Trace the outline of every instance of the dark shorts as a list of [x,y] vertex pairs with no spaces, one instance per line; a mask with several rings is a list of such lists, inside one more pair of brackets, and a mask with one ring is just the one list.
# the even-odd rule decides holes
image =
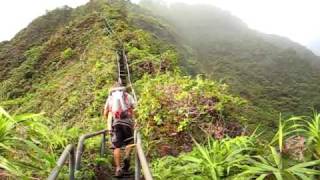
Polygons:
[[114,126],[113,127],[112,143],[112,147],[115,148],[120,148],[124,146],[126,146],[130,144],[133,144],[133,129],[131,127],[124,125],[119,124]]

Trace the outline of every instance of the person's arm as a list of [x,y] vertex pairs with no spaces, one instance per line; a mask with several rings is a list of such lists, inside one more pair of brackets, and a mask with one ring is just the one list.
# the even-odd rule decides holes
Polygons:
[[132,95],[128,93],[129,102],[132,109],[134,109],[136,107],[136,103]]
[[110,95],[106,101],[106,104],[105,104],[103,116],[107,119],[107,129],[109,132],[110,134],[112,130],[112,114],[109,110],[110,108],[109,106],[110,102],[109,104],[110,99]]
[[108,97],[105,104],[104,108],[103,117],[106,118],[108,117],[109,109],[109,97]]
[[107,122],[107,129],[111,135],[112,131],[112,113],[110,112],[108,113]]

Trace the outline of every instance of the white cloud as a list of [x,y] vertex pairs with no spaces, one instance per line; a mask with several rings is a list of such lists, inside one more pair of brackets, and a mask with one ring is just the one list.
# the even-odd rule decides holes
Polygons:
[[233,0],[216,0],[216,5],[224,9],[231,11],[232,13],[240,18],[250,26],[250,27],[266,33],[276,34],[288,37],[295,41],[299,42],[303,44],[307,44],[313,40],[316,37],[320,35],[320,21],[317,20],[320,18],[320,15],[318,9],[320,6],[320,1],[316,0],[243,0],[239,1]]
[[73,7],[83,4],[90,0],[4,0],[0,2],[0,21],[1,25],[0,32],[0,41],[7,40],[11,39],[14,35],[29,24],[32,20],[41,15],[45,14],[46,10],[51,10],[61,6],[66,5]]
[[[288,37],[293,40],[302,44],[308,44],[320,35],[320,15],[318,10],[320,6],[320,0],[164,0],[169,3],[178,2],[182,2],[194,4],[197,3],[203,3],[212,4],[221,8],[229,11],[240,18],[252,28],[267,33],[276,34]],[[0,32],[0,40],[7,40],[11,38],[20,30],[25,27],[35,18],[45,13],[46,9],[52,9],[66,4],[73,7],[83,4],[90,0],[5,0],[0,2],[0,21],[1,25]],[[134,2],[138,2],[140,0],[131,0]]]
[[293,40],[302,44],[307,45],[316,38],[320,36],[320,15],[319,10],[320,4],[320,0],[163,0],[168,3],[183,2],[191,4],[200,3],[211,4],[231,12],[234,15],[240,18],[252,28],[265,33],[274,34],[285,36]]

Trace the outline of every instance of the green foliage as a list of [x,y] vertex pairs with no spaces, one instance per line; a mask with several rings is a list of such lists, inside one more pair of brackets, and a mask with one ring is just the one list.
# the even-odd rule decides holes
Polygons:
[[[202,145],[204,133],[200,133],[199,127],[206,123],[212,124],[219,121],[224,123],[233,122],[246,123],[248,115],[253,117],[250,125],[254,126],[272,114],[275,106],[291,110],[290,106],[297,105],[303,100],[292,95],[296,91],[283,83],[293,84],[291,77],[296,78],[291,69],[287,71],[285,62],[280,58],[274,60],[280,68],[275,70],[268,66],[257,66],[256,58],[239,52],[251,52],[260,42],[248,41],[248,46],[244,49],[233,47],[233,42],[225,42],[222,36],[215,40],[198,38],[198,34],[209,34],[213,33],[200,33],[184,32],[179,35],[179,41],[169,24],[164,24],[161,20],[142,9],[125,1],[112,1],[94,0],[84,6],[74,9],[66,7],[48,13],[34,22],[10,42],[0,43],[0,65],[4,70],[0,72],[0,105],[6,106],[12,116],[0,108],[0,169],[4,169],[6,173],[14,178],[34,178],[43,179],[54,166],[57,158],[67,143],[76,141],[80,134],[104,129],[107,123],[101,116],[101,111],[111,85],[117,79],[115,50],[125,47],[134,83],[140,100],[136,111],[139,124],[145,137],[149,138],[144,144],[148,151],[160,150],[160,145],[167,144],[176,149],[178,154],[194,144],[194,150],[177,158],[167,157],[156,161],[153,166],[156,177],[160,179],[209,179],[232,178],[243,172],[248,177],[264,177],[266,172],[270,174],[292,173],[301,177],[319,173],[313,168],[319,161],[309,161],[305,164],[294,162],[279,168],[279,162],[285,162],[282,157],[283,147],[287,138],[298,133],[308,138],[309,150],[315,159],[319,157],[319,120],[318,115],[309,123],[292,125],[301,120],[281,122],[279,130],[272,142],[267,144],[273,147],[265,150],[266,144],[261,144],[254,136],[248,137],[227,138],[221,141],[210,139]],[[231,90],[253,101],[259,107],[248,106],[246,101],[230,94],[225,84],[199,77],[184,76],[178,64],[183,64],[191,68],[186,61],[192,59],[196,71],[201,67],[208,76],[217,79],[221,78],[233,85]],[[88,142],[84,162],[84,172],[79,172],[79,178],[90,179],[96,175],[92,166],[92,162],[99,164],[110,164],[111,159],[96,159],[93,155],[99,140],[94,139]],[[281,54],[297,66],[301,62],[290,52]],[[311,71],[306,78],[311,77],[310,83],[317,79],[316,72]],[[44,112],[49,119],[44,118],[41,114],[26,114],[26,112]],[[106,18],[114,33],[110,33],[111,29],[104,29]],[[309,81],[304,84],[300,84],[298,89],[309,88]],[[265,164],[261,169],[254,171],[247,168],[258,166]],[[266,71],[275,72],[275,76],[264,76]],[[270,47],[270,53],[275,52],[274,58],[280,53]],[[285,77],[276,84],[271,83],[279,77]],[[193,141],[188,134],[192,134],[199,143]],[[310,86],[314,93],[319,91],[314,86]],[[244,65],[242,59],[252,60]],[[204,45],[211,48],[196,48]],[[230,52],[240,53],[240,59],[235,54]],[[262,87],[269,84],[267,90]],[[219,34],[219,30],[212,32]]]
[[[68,142],[75,142],[81,134],[98,130],[105,129],[106,121],[101,116],[101,112],[110,87],[116,78],[116,57],[113,44],[117,44],[114,37],[106,36],[102,19],[104,15],[110,17],[108,11],[114,8],[104,1],[95,1],[74,10],[66,7],[61,9],[61,14],[65,13],[67,21],[62,20],[58,23],[60,16],[50,12],[38,22],[26,28],[28,32],[37,29],[36,24],[41,24],[41,46],[37,45],[39,39],[35,40],[36,45],[30,46],[24,43],[36,37],[20,36],[19,40],[10,43],[4,47],[1,43],[0,52],[0,66],[6,70],[1,73],[8,76],[0,76],[0,104],[4,106],[13,114],[23,114],[29,116],[28,112],[43,112],[36,118],[20,123],[18,129],[12,133],[22,139],[20,143],[11,143],[23,146],[13,146],[11,152],[1,153],[1,162],[6,173],[15,176],[23,175],[28,178],[35,178],[44,179],[52,169],[56,162],[56,158]],[[50,28],[42,21],[48,17],[47,21],[59,26]],[[95,141],[87,143],[90,151],[98,145]],[[116,27],[121,22],[115,15],[113,22]],[[16,52],[15,56],[7,55],[10,51]],[[121,7],[114,14],[120,15]],[[12,64],[6,63],[8,59],[12,59]],[[51,120],[42,117],[43,113]],[[67,61],[70,59],[76,59],[76,61]],[[18,47],[18,51],[11,47]],[[43,32],[49,33],[43,36]],[[92,160],[91,154],[88,159]]]
[[232,139],[228,138],[221,141],[219,141],[209,138],[207,143],[203,145],[196,143],[196,146],[192,152],[180,155],[178,158],[166,157],[158,160],[154,162],[152,167],[154,175],[156,179],[223,179],[232,176],[241,171],[240,167],[241,167],[247,158],[246,154],[250,154],[254,150],[254,146],[256,141],[254,136],[244,136]]
[[63,139],[63,137],[58,137],[58,134],[55,134],[56,130],[51,130],[40,121],[42,115],[36,114],[27,114],[12,116],[9,115],[4,109],[0,108],[0,150],[1,154],[0,159],[0,167],[6,170],[9,176],[20,177],[27,177],[31,175],[29,171],[35,171],[31,174],[35,176],[41,176],[45,175],[55,166],[56,158],[53,152],[57,149],[54,148],[64,143],[60,141],[56,141],[56,139]]
[[[42,46],[38,46],[32,48],[24,53],[24,56],[26,59],[20,66],[10,71],[10,78],[7,79],[1,82],[0,83],[0,100],[5,100],[19,97],[31,88],[32,80],[32,78],[37,71],[36,70],[34,66],[35,66],[42,52],[43,47]],[[26,86],[21,86],[21,85],[25,85]]]
[[283,150],[284,144],[284,140],[294,135],[295,134],[297,134],[303,130],[300,129],[301,125],[296,123],[303,118],[301,117],[292,117],[284,121],[282,119],[280,115],[279,121],[278,130],[273,138],[270,143],[271,144],[277,144],[280,151],[281,153]]
[[[224,111],[226,106],[231,105],[237,106],[243,104],[245,101],[227,94],[227,86],[224,84],[219,84],[213,81],[207,80],[201,78],[193,79],[190,77],[172,73],[165,74],[154,77],[146,75],[141,80],[137,81],[136,85],[140,95],[139,108],[138,107],[139,122],[144,123],[149,121],[153,118],[152,114],[156,115],[153,121],[159,125],[163,124],[165,120],[172,124],[176,124],[184,120],[189,118],[190,121],[196,121],[200,119],[213,119],[215,115],[220,114]],[[204,117],[192,117],[191,113],[204,114]],[[209,102],[202,102],[206,100],[212,100]],[[212,113],[208,111],[216,111]]]
[[302,119],[302,125],[301,125],[299,130],[302,132],[305,137],[307,137],[307,143],[310,148],[310,151],[315,153],[313,155],[318,159],[320,159],[320,114],[316,112],[315,111],[313,117],[306,118]]
[[126,44],[126,48],[128,51],[128,59],[130,59],[130,64],[131,72],[133,72],[134,80],[140,79],[144,74],[155,74],[162,73],[168,71],[177,71],[177,67],[179,60],[179,56],[175,48],[162,41],[161,39],[155,37],[150,33],[140,30],[136,30],[127,34],[130,38]]
[[238,175],[239,178],[244,176],[250,179],[267,179],[272,177],[278,180],[289,179],[302,179],[304,180],[315,179],[315,175],[320,176],[320,171],[314,168],[320,165],[320,160],[317,160],[305,162],[300,162],[293,165],[289,162],[285,162],[285,160],[279,152],[277,152],[276,148],[270,146],[270,152],[269,156],[265,157],[258,155],[252,157],[248,159],[248,165],[243,165],[243,172]]
[[65,60],[69,59],[75,54],[74,50],[71,49],[73,48],[68,47],[70,48],[65,49],[61,54],[61,58]]
[[315,113],[313,119],[312,118],[311,122],[307,122],[308,124],[307,132],[308,134],[309,139],[308,140],[309,145],[313,146],[315,152],[318,159],[320,159],[320,115],[319,113]]
[[[272,128],[277,122],[272,120],[277,119],[277,115],[280,111],[286,117],[293,114],[300,114],[304,115],[308,114],[311,108],[319,109],[320,96],[318,92],[320,92],[320,64],[319,57],[314,56],[310,51],[303,47],[282,37],[264,34],[251,30],[239,19],[220,9],[215,7],[198,5],[197,6],[180,3],[169,8],[162,1],[145,0],[140,3],[149,9],[151,14],[161,20],[165,21],[169,26],[177,35],[173,35],[173,39],[177,41],[175,46],[189,46],[191,55],[188,55],[182,48],[178,50],[188,58],[195,59],[197,63],[192,66],[187,66],[191,71],[206,74],[208,78],[225,82],[229,85],[231,92],[249,100],[255,106],[254,110],[247,112],[253,121],[253,130],[256,125],[257,118],[264,126]],[[139,26],[146,30],[155,31],[152,26],[147,26],[152,23],[146,22]]]
[[[279,124],[279,129],[274,138],[269,144],[276,145],[272,147],[263,141],[259,141],[256,135],[249,136],[241,136],[233,139],[227,138],[220,141],[218,140],[209,139],[208,143],[201,145],[196,142],[196,148],[191,152],[183,154],[176,158],[171,157],[167,157],[154,161],[152,168],[155,175],[156,179],[262,179],[275,179],[279,180],[286,179],[317,179],[320,175],[320,171],[318,168],[320,164],[320,160],[309,160],[297,161],[284,156],[283,147],[285,141],[294,136],[301,135],[304,121],[301,121],[301,117],[293,117],[283,122],[280,117]],[[308,139],[313,140],[314,134],[305,134]],[[313,144],[306,144],[309,148]],[[317,149],[311,149],[316,153]]]
[[206,122],[213,123],[220,120],[236,118],[237,114],[232,114],[229,110],[231,107],[236,108],[240,111],[241,108],[245,106],[245,101],[237,97],[232,96],[228,94],[226,85],[209,80],[203,79],[200,77],[194,79],[188,76],[183,76],[178,73],[167,73],[155,76],[146,75],[135,83],[135,86],[139,94],[139,104],[137,110],[137,119],[140,126],[145,127],[142,131],[146,137],[149,137],[149,142],[160,138],[161,143],[167,142],[168,143],[177,145],[190,140],[189,138],[180,141],[174,137],[170,137],[170,134],[175,133],[189,132]]

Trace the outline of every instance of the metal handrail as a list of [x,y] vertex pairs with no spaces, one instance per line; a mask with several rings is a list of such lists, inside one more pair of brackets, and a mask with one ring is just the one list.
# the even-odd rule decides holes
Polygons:
[[[105,152],[106,133],[109,132],[105,130],[100,131],[88,134],[82,135],[79,139],[75,154],[75,149],[73,145],[68,145],[63,152],[59,159],[57,163],[57,167],[55,167],[48,178],[48,180],[54,180],[57,178],[62,167],[66,161],[69,155],[69,169],[70,167],[69,175],[70,180],[74,180],[75,170],[80,170],[81,166],[81,156],[83,152],[84,148],[84,144],[87,139],[98,136],[98,135],[102,135],[102,138],[100,148],[100,156],[103,156]],[[143,151],[141,137],[140,133],[136,129],[134,132],[134,140],[136,150],[135,161],[135,180],[140,180],[141,168],[144,176],[144,180],[153,180],[152,174],[148,165],[146,157]],[[123,46],[121,54],[122,57],[119,57],[119,53],[117,53],[118,77],[118,81],[123,81],[121,78],[120,59],[123,58],[127,71],[127,77],[132,90],[133,95],[136,102],[137,102],[137,97],[131,81],[131,76],[129,68],[128,59],[126,55],[124,46]],[[105,20],[106,24],[106,28],[109,34],[114,34],[114,33],[106,18]],[[123,45],[123,43],[120,38],[116,36],[117,40]]]
[[100,156],[103,156],[105,152],[106,132],[107,133],[108,131],[106,130],[102,130],[100,131],[83,135],[80,137],[78,142],[76,154],[75,165],[75,170],[80,170],[81,166],[81,156],[83,152],[84,148],[84,144],[87,139],[98,136],[98,135],[102,135],[102,138],[100,148]]
[[122,85],[123,84],[123,80],[121,79],[121,75],[120,62],[120,58],[118,52],[116,52],[117,58],[118,73],[118,82]]
[[131,75],[128,62],[128,58],[127,57],[124,49],[123,48],[122,54],[125,61],[127,72],[128,79],[132,92],[132,93],[134,97],[135,102],[139,101],[138,100],[134,89],[131,81]]
[[62,153],[58,161],[57,162],[57,166],[53,169],[48,178],[48,180],[53,180],[57,179],[58,176],[63,166],[67,160],[68,156],[69,158],[69,178],[70,180],[74,180],[75,178],[74,173],[75,175],[75,149],[74,145],[70,144],[66,146],[66,147]]
[[[140,134],[138,131],[135,131],[134,136],[135,134],[136,152],[136,159],[135,180],[139,180],[140,178],[141,169],[142,167],[142,170],[144,177],[145,180],[153,180],[152,174],[148,165],[148,163],[142,147],[141,135]],[[140,167],[141,164],[141,168]]]

